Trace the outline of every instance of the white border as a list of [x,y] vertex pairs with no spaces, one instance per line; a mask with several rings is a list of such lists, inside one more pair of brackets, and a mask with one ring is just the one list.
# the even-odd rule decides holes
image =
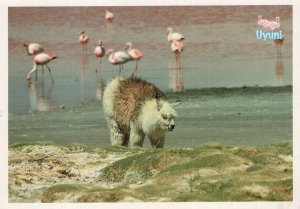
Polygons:
[[[300,90],[299,80],[300,76],[299,70],[300,62],[300,48],[299,44],[300,40],[300,11],[299,13],[300,5],[297,1],[279,0],[253,0],[249,1],[235,0],[228,1],[216,0],[203,0],[199,1],[193,0],[141,0],[91,0],[61,0],[57,1],[51,0],[6,0],[0,3],[0,32],[1,36],[0,49],[0,64],[1,62],[0,74],[0,159],[2,171],[0,178],[0,209],[20,209],[28,208],[32,209],[51,208],[77,209],[96,208],[141,208],[145,209],[162,208],[172,208],[189,209],[193,208],[210,209],[228,208],[229,209],[284,209],[300,209],[300,184],[299,180],[300,168],[300,143],[297,137],[300,136],[300,129],[298,129],[300,123],[299,118],[300,96],[298,93]],[[199,202],[177,203],[66,203],[62,204],[56,203],[8,203],[8,148],[8,62],[8,7],[15,6],[108,6],[171,6],[174,5],[293,5],[293,85],[293,146],[293,160],[294,173],[293,196],[294,198],[292,202]]]

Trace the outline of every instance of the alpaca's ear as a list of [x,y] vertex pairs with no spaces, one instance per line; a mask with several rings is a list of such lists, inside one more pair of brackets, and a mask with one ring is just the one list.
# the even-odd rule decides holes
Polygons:
[[181,104],[183,102],[179,101],[178,102],[170,103],[171,108],[172,107],[175,107]]

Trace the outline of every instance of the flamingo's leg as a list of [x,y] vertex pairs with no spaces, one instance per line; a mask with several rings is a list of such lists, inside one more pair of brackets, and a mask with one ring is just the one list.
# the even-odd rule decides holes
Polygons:
[[46,63],[46,67],[47,67],[51,77],[52,81],[53,84],[54,82],[54,80],[52,75],[51,70]]
[[42,75],[44,79],[44,65],[42,65]]
[[35,71],[35,80],[37,80],[37,71]]
[[121,64],[119,64],[119,76],[121,73]]

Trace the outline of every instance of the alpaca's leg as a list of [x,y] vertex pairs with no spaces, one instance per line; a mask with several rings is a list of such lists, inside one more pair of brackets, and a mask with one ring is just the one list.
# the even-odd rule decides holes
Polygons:
[[165,140],[165,136],[162,136],[158,138],[153,139],[155,138],[149,137],[151,145],[153,146],[151,147],[158,148],[163,148],[164,146]]
[[107,117],[108,124],[110,131],[110,133],[111,145],[116,146],[116,145],[123,146],[121,145],[127,146],[124,143],[125,134],[121,131],[116,121],[112,119],[108,118]]
[[145,138],[145,134],[137,129],[134,125],[132,125],[130,126],[131,130],[130,133],[130,137],[129,141],[130,147],[138,146],[141,147],[143,146],[144,138]]

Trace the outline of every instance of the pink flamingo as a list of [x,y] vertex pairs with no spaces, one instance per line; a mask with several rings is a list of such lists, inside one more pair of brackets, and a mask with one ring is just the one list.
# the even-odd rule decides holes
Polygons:
[[45,51],[43,47],[42,48],[41,44],[37,43],[32,43],[28,44],[24,43],[24,48],[25,46],[28,54],[29,55],[35,55],[37,54]]
[[113,21],[114,15],[108,8],[106,11],[105,18],[107,21],[111,23]]
[[265,26],[270,22],[266,19],[263,19],[262,15],[258,15],[258,19],[257,24],[265,28]]
[[281,18],[277,17],[276,16],[275,21],[269,21],[269,23],[265,25],[265,26],[264,28],[268,30],[273,31],[278,28],[280,27],[280,19]]
[[125,48],[127,51],[127,52],[133,60],[136,60],[136,66],[134,72],[136,72],[138,67],[138,61],[143,57],[143,53],[138,49],[132,49],[132,44],[131,42],[127,42],[125,46]]
[[169,42],[172,42],[174,40],[178,41],[182,41],[184,40],[184,36],[182,34],[175,32],[174,33],[171,27],[168,27],[167,30],[167,34],[168,34],[167,38]]
[[84,50],[84,45],[87,52],[87,46],[89,39],[87,35],[85,35],[85,31],[82,29],[81,29],[79,34],[80,36],[79,37],[79,41],[83,48],[83,52]]
[[98,42],[98,46],[95,48],[94,53],[96,57],[96,58],[100,58],[100,65],[102,61],[102,58],[105,54],[105,50],[102,46],[102,40],[99,40]]
[[40,53],[36,55],[35,54],[33,61],[33,68],[27,75],[27,80],[30,81],[31,81],[31,75],[32,73],[37,71],[37,69],[38,65],[42,65],[42,69],[45,64],[50,74],[52,81],[53,84],[54,82],[54,80],[51,73],[51,69],[49,68],[47,64],[52,60],[57,58],[57,56],[52,54],[44,53]]
[[183,44],[182,42],[173,40],[171,44],[171,50],[175,53],[176,63],[178,63],[179,66],[179,61],[180,55],[183,51]]
[[111,64],[115,65],[119,65],[119,75],[121,72],[121,68],[124,69],[123,66],[123,64],[127,63],[127,62],[132,60],[132,59],[128,53],[121,51],[114,52],[114,50],[113,49],[109,49],[107,52],[107,56],[109,56],[109,58],[108,59]]

